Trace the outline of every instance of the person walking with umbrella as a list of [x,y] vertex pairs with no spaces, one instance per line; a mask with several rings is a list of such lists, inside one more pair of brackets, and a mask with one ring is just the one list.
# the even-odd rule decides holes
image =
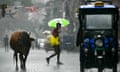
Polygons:
[[49,64],[51,58],[57,55],[57,64],[60,65],[58,64],[62,64],[64,63],[60,62],[60,52],[61,54],[60,45],[60,39],[59,35],[61,27],[61,25],[62,24],[58,23],[57,22],[56,27],[52,32],[52,36],[50,38],[50,43],[54,49],[54,54],[53,54],[46,58],[47,63]]

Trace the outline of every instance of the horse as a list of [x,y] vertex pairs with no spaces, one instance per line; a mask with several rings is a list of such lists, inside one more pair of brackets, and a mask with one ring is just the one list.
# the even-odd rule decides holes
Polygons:
[[25,31],[16,31],[18,32],[14,32],[11,36],[10,41],[10,46],[14,52],[13,57],[16,61],[16,70],[18,70],[18,55],[20,60],[20,65],[21,69],[26,69],[26,62],[30,49],[32,41],[36,40],[35,39],[31,37],[30,38],[30,33],[29,33]]

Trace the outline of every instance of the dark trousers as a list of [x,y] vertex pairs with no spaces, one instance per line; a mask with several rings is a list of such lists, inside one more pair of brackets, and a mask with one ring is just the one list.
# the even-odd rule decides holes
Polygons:
[[61,52],[60,47],[61,46],[57,45],[52,47],[54,47],[54,54],[53,54],[47,58],[49,58],[49,59],[57,55],[57,62],[60,62],[60,54]]

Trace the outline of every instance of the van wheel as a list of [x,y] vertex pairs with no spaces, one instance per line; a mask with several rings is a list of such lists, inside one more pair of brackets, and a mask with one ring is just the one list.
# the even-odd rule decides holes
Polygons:
[[84,67],[85,69],[84,64],[82,61],[80,64],[80,72],[85,72],[85,71]]
[[117,72],[117,64],[115,64],[117,63],[113,64],[113,72]]
[[102,72],[103,71],[102,68],[98,68],[98,72]]
[[102,62],[103,61],[99,60],[98,67],[98,72],[102,72],[103,70],[102,66]]

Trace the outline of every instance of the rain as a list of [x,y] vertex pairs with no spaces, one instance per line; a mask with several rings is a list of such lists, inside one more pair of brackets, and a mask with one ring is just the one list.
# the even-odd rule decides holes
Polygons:
[[[0,0],[0,54],[0,72],[7,72],[9,69],[9,72],[80,72],[80,47],[78,47],[76,46],[77,34],[79,28],[78,9],[82,4],[84,0]],[[16,64],[14,59],[13,58],[14,50],[11,48],[10,43],[10,39],[13,33],[18,31],[26,31],[29,35],[30,33],[30,37],[35,39],[35,40],[31,42],[31,46],[26,63],[26,69],[24,70],[23,71],[20,67],[20,60],[18,57],[18,68],[16,71]],[[57,56],[54,57],[50,59],[50,63],[48,65],[46,59],[46,58],[55,52],[54,51],[53,47],[50,44],[49,39],[52,34],[52,32],[54,29],[54,27],[50,27],[48,24],[52,19],[56,19],[54,18],[60,18],[68,20],[69,22],[68,21],[69,24],[65,26],[63,25],[61,26],[60,35],[59,33],[61,43],[60,46],[61,52],[60,59],[63,64],[61,65],[57,65]],[[108,29],[111,28],[110,22],[109,19],[111,19],[109,15],[109,18],[105,17],[99,21],[105,20],[105,19],[109,21],[104,22],[109,24],[107,25],[102,24],[101,28],[105,28],[108,27]],[[97,68],[92,68],[90,69],[86,69],[85,72],[97,72]],[[120,1],[118,0],[109,0],[114,2],[112,3],[116,5],[119,7],[120,7]],[[118,26],[118,42],[120,42],[120,33],[119,35],[120,29],[120,21],[119,19]],[[93,28],[90,23],[97,23],[96,21],[90,21],[93,19],[90,19],[88,25],[89,23],[89,28]],[[106,72],[112,72],[112,70],[107,68],[103,71]],[[120,71],[120,63],[118,63],[118,72]],[[99,26],[98,26],[94,24],[95,27],[101,27]],[[93,18],[98,15],[93,16],[90,18]],[[90,0],[86,0],[84,1],[88,1]],[[1,8],[4,7],[4,9]],[[102,18],[102,17],[103,16],[99,17]],[[100,24],[100,23],[97,24],[101,25]],[[19,53],[18,56],[20,55]]]

